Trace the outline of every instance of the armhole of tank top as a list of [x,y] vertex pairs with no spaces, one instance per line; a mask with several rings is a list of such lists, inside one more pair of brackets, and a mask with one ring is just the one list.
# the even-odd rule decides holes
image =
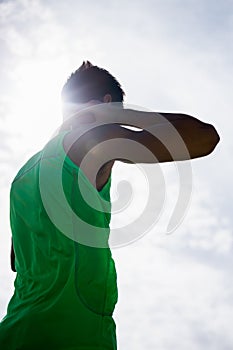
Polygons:
[[95,191],[99,194],[103,195],[103,193],[105,193],[107,189],[111,184],[111,172],[110,175],[107,181],[101,189],[99,192],[92,184],[84,173],[82,169],[78,165],[73,162],[65,151],[63,142],[64,138],[70,131],[70,130],[66,131],[63,131],[61,134],[60,143],[59,148],[60,148],[62,153],[62,157],[64,157],[64,163],[65,161],[67,165],[71,165],[70,166],[78,171],[84,180],[91,189]]

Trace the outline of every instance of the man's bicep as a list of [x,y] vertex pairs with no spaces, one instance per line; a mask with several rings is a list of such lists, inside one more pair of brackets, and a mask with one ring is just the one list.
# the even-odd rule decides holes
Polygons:
[[109,124],[100,127],[97,133],[95,146],[94,146],[92,151],[96,158],[101,159],[103,163],[108,160],[112,160],[121,161],[127,163],[134,163],[138,162],[137,151],[137,147],[140,141],[139,136],[142,130],[134,128],[125,127],[124,125],[116,124]]
[[156,163],[162,161],[167,161],[171,160],[171,157],[165,146],[154,136],[150,133],[142,129],[125,127],[124,125],[112,124],[105,127],[106,128],[101,128],[98,137],[98,141],[95,148],[93,150],[93,154],[96,154],[97,158],[102,158],[120,161],[126,163]]
[[92,129],[80,137],[77,141],[73,142],[74,147],[72,147],[68,153],[70,157],[76,164],[81,165],[84,169],[91,168],[93,169],[102,166],[112,160],[128,163],[154,163],[166,161],[170,161],[172,157],[160,140],[147,131],[118,124],[105,124]]

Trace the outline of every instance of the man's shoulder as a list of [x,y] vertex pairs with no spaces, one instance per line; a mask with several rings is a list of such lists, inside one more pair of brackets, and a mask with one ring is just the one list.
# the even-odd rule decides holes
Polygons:
[[62,153],[61,146],[63,138],[65,133],[59,133],[55,135],[45,144],[45,145],[42,149],[31,156],[24,164],[20,169],[14,179],[13,182],[17,180],[34,169],[39,168],[41,160],[47,158],[47,159],[56,158],[59,153],[63,154]]
[[12,183],[13,183],[22,177],[26,174],[28,173],[34,168],[38,165],[39,165],[40,159],[41,159],[42,151],[40,151],[36,153],[29,158],[20,169],[16,175]]

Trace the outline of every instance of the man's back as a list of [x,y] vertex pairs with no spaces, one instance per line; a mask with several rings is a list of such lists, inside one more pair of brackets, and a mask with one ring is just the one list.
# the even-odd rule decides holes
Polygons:
[[[62,144],[64,133],[61,133],[48,143],[43,151],[32,157],[18,173],[12,185],[11,192],[11,224],[14,248],[16,258],[15,262],[17,274],[15,282],[15,292],[9,304],[7,314],[0,326],[0,347],[4,349],[83,349],[116,349],[115,330],[115,324],[111,316],[117,299],[116,272],[109,248],[98,248],[81,244],[75,234],[77,228],[72,220],[73,212],[90,225],[101,227],[109,231],[110,213],[102,213],[86,205],[80,190],[80,185],[90,197],[97,197],[98,193],[110,206],[110,196],[111,176],[99,193],[82,173],[80,184],[77,180],[81,170],[65,154]],[[62,166],[62,179],[65,197],[70,208],[68,213],[57,193],[57,187],[56,180]],[[73,239],[56,225],[55,212],[61,221],[67,223],[67,230],[73,229],[74,233]],[[47,198],[49,202],[50,212],[45,202]]]

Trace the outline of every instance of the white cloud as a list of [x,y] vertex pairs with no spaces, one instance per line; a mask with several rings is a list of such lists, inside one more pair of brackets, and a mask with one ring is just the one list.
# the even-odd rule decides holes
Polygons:
[[[226,276],[214,268],[199,261],[198,257],[192,259],[188,258],[184,259],[182,253],[178,256],[177,252],[169,253],[165,241],[162,248],[145,241],[142,245],[126,248],[114,253],[116,260],[120,259],[122,263],[118,268],[119,292],[119,302],[116,312],[116,317],[118,321],[120,348],[125,344],[129,344],[130,348],[141,349],[149,342],[149,349],[201,349],[207,347],[213,349],[229,349],[233,339],[229,327],[232,321],[232,304],[226,296],[232,293],[232,282],[229,286]],[[228,288],[226,291],[226,283],[228,283]],[[174,239],[173,245],[177,244]]]

